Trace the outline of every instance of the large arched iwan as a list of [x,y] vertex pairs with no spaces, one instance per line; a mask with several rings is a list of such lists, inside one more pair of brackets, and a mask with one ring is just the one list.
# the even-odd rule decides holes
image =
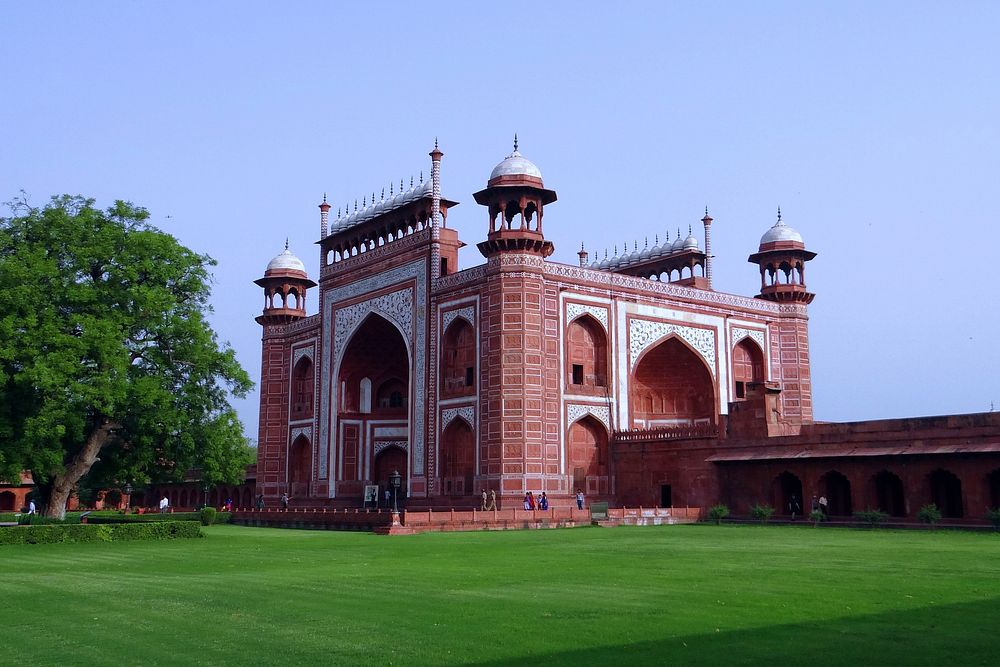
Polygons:
[[572,478],[573,490],[581,489],[588,495],[605,495],[609,493],[609,434],[600,421],[588,415],[570,425],[567,440],[567,469]]
[[630,389],[631,428],[677,427],[698,424],[707,424],[716,422],[716,394],[712,376],[704,360],[677,336],[671,336],[659,343],[640,357],[634,371]]

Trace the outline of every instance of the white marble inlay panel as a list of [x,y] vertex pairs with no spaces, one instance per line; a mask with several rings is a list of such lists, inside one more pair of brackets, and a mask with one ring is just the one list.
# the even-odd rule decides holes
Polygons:
[[634,369],[637,359],[648,348],[664,337],[673,334],[681,338],[699,353],[707,363],[713,376],[716,376],[716,357],[715,330],[698,328],[665,322],[661,322],[639,319],[631,319],[629,329],[629,339],[630,369]]

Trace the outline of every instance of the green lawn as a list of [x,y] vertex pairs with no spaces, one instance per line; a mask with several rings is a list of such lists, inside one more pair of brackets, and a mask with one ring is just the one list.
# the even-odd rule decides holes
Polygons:
[[702,664],[996,664],[1000,655],[1000,534],[699,525],[666,527],[429,534],[400,537],[218,526],[206,529],[207,539],[158,542],[0,547],[0,657],[5,665],[342,664]]

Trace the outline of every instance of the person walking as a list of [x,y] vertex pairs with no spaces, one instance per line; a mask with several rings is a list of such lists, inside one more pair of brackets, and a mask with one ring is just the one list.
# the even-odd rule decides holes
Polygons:
[[287,493],[283,493],[280,499],[281,506],[283,510],[287,511],[289,503],[289,498]]
[[819,497],[819,508],[824,516],[828,516],[828,501],[825,495]]
[[260,493],[257,497],[255,505],[256,505],[257,510],[263,510],[265,506],[264,495]]
[[165,494],[159,502],[159,513],[166,513],[169,507],[169,501]]
[[486,509],[489,510],[496,510],[496,493],[494,489],[491,489],[489,493],[489,501],[488,505]]
[[531,509],[530,500],[530,493],[526,493],[523,500],[523,509],[525,510],[529,510]]
[[36,514],[36,505],[33,499],[31,499],[30,501],[29,499],[28,510],[28,515],[32,515]]
[[488,498],[486,489],[483,489],[481,496],[481,510],[485,511],[487,508],[487,500]]
[[789,511],[791,516],[791,520],[795,521],[797,515],[801,513],[801,508],[797,496],[792,495],[789,504]]
[[578,509],[582,510],[584,506],[584,495],[582,489],[578,488],[576,492],[576,501]]

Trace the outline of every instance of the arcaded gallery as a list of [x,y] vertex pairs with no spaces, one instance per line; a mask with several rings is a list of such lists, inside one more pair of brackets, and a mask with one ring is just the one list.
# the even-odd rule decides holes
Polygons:
[[[484,489],[495,491],[499,506],[519,506],[525,492],[546,493],[555,505],[570,505],[577,490],[613,506],[707,507],[722,502],[743,513],[754,503],[770,503],[781,514],[819,494],[827,498],[832,516],[875,507],[897,517],[913,517],[921,505],[935,501],[949,519],[981,518],[986,508],[1000,506],[1000,416],[990,413],[834,424],[814,422],[809,354],[807,264],[816,257],[799,232],[780,217],[762,225],[759,247],[748,249],[748,260],[759,269],[760,282],[749,297],[712,289],[712,218],[707,214],[675,235],[613,256],[591,257],[582,247],[573,265],[548,261],[554,245],[544,237],[546,224],[558,224],[557,194],[515,144],[513,151],[496,165],[472,200],[481,207],[482,234],[472,251],[447,222],[458,202],[442,195],[442,150],[430,151],[430,179],[394,185],[338,211],[325,199],[319,207],[318,284],[287,245],[256,282],[263,291],[261,396],[256,491],[272,503],[286,492],[299,507],[344,507],[361,505],[366,487],[386,488],[394,471],[401,477],[400,500],[407,508],[474,507]],[[307,315],[309,300],[316,299],[318,314]]]

